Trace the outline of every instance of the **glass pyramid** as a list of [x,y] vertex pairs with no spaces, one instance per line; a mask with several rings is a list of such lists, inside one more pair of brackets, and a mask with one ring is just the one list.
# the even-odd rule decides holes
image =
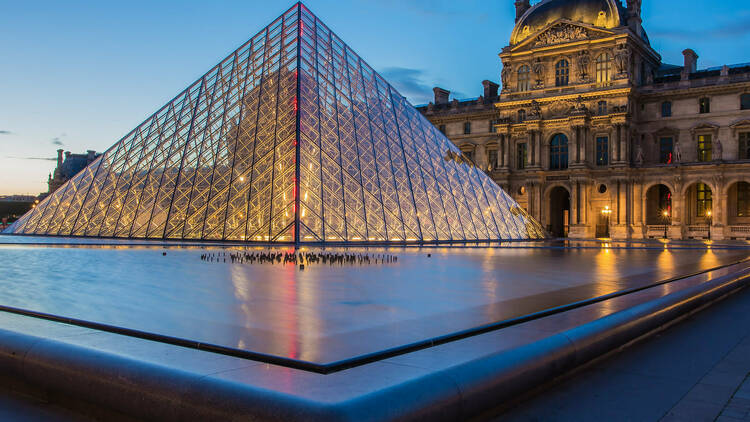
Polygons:
[[102,156],[7,229],[7,233],[36,235],[306,243],[439,243],[543,238],[545,234],[538,224],[383,79],[303,5],[298,3],[109,149]]

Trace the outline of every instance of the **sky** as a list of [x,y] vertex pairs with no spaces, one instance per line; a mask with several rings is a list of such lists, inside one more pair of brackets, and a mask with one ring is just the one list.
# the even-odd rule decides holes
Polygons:
[[[54,170],[56,150],[60,148],[80,154],[89,149],[104,151],[291,6],[294,1],[264,0],[103,0],[39,0],[31,1],[0,0],[0,194],[37,194],[46,190],[47,175]],[[432,87],[439,86],[451,90],[454,98],[471,98],[481,96],[483,79],[498,81],[501,65],[497,55],[507,43],[514,24],[514,0],[307,0],[304,4],[414,104],[424,104],[432,99]],[[682,49],[693,48],[699,55],[699,68],[750,62],[750,4],[742,0],[644,0],[643,20],[652,44],[666,63],[682,64]]]

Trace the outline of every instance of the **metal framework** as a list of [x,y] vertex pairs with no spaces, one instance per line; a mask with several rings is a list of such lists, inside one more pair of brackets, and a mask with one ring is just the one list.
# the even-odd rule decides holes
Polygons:
[[7,233],[41,235],[304,243],[434,243],[534,239],[544,237],[544,232],[535,221],[382,78],[304,6],[298,3],[104,153],[101,157],[8,228]]

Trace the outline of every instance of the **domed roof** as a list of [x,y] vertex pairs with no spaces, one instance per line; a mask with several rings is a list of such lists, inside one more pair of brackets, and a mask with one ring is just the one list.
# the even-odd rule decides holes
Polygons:
[[510,41],[511,45],[517,44],[536,32],[559,19],[565,19],[605,28],[614,28],[625,24],[626,14],[619,0],[544,0],[531,8],[520,18],[513,31]]

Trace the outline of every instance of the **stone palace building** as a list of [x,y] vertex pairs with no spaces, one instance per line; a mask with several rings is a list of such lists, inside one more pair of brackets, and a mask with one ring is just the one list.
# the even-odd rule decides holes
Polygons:
[[610,237],[617,239],[660,238],[666,236],[673,239],[750,239],[750,64],[699,69],[696,51],[685,49],[683,66],[665,64],[650,43],[641,21],[641,1],[630,0],[624,5],[618,0],[544,0],[533,6],[526,0],[516,0],[516,23],[507,46],[500,52],[502,86],[484,80],[484,94],[476,100],[449,101],[449,91],[435,87],[435,101],[419,110],[548,229],[553,235],[579,238]]

